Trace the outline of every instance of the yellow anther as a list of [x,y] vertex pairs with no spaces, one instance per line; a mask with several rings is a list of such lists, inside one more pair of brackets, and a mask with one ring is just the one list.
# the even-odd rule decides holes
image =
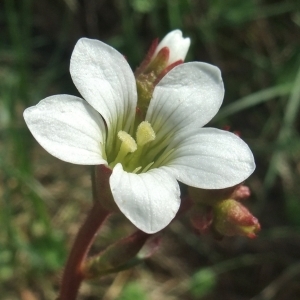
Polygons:
[[119,131],[118,133],[118,137],[121,141],[122,142],[120,148],[120,149],[114,161],[110,163],[110,167],[114,167],[117,163],[122,162],[127,155],[128,153],[132,153],[136,151],[137,149],[137,145],[135,141],[129,134],[124,131]]
[[136,151],[137,149],[137,144],[135,140],[127,133],[124,131],[119,131],[118,134],[118,138],[122,141],[121,150],[127,153],[131,153]]
[[143,146],[148,143],[154,140],[156,136],[154,131],[150,123],[146,121],[144,121],[140,123],[137,129],[136,135],[137,145],[142,147]]

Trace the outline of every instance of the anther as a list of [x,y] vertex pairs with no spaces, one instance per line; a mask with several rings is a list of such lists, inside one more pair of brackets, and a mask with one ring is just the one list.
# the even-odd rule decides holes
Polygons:
[[135,151],[136,151],[137,147],[137,143],[135,141],[127,132],[123,131],[119,131],[118,134],[118,138],[122,141],[121,150],[126,152],[126,154],[130,152],[131,153]]
[[144,121],[140,123],[137,129],[136,135],[137,145],[142,147],[143,146],[148,143],[154,140],[156,136],[154,131],[150,123],[146,121]]
[[114,161],[109,165],[112,167],[114,167],[117,163],[122,161],[126,156],[128,153],[132,153],[136,151],[137,149],[137,145],[135,141],[129,134],[124,131],[119,131],[118,133],[118,137],[121,141],[122,142],[120,148],[119,152],[118,152],[117,156]]

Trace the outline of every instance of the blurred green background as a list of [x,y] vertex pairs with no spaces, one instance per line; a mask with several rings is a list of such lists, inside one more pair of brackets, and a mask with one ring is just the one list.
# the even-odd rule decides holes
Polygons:
[[[3,300],[55,300],[64,263],[73,238],[91,205],[89,168],[64,163],[46,153],[34,140],[25,125],[22,115],[24,109],[49,95],[64,93],[78,95],[68,71],[71,52],[77,40],[83,36],[102,40],[114,47],[126,56],[133,69],[137,67],[155,37],[161,38],[172,29],[180,28],[185,36],[191,37],[192,43],[187,59],[207,62],[218,66],[222,71],[226,91],[224,103],[218,115],[210,124],[219,128],[226,126],[238,131],[254,152],[258,169],[247,181],[253,194],[246,204],[260,220],[263,229],[256,240],[237,237],[215,241],[213,237],[195,235],[187,216],[175,221],[162,234],[160,250],[143,264],[131,270],[83,284],[79,299],[129,300],[226,299],[277,300],[300,299],[300,143],[299,135],[300,73],[300,0],[277,1],[273,0],[119,0],[1,0],[0,5],[0,260],[0,295]],[[91,251],[99,251],[107,243],[130,233],[134,229],[123,217],[113,217],[103,229],[101,242],[97,241]]]

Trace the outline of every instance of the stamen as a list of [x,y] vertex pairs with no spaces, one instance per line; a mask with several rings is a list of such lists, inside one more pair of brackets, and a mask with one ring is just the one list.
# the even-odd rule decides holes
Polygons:
[[154,140],[156,136],[154,131],[150,123],[146,121],[144,121],[140,123],[137,129],[136,135],[137,145],[141,147],[150,142]]
[[163,162],[168,159],[170,155],[174,152],[175,149],[173,149],[175,148],[171,149],[168,151],[162,154],[154,163],[151,167],[154,168],[158,167],[164,164],[163,163]]
[[135,173],[135,174],[143,168],[140,166],[138,167],[131,172],[134,173]]
[[155,162],[152,162],[150,163],[143,169],[141,173],[147,172],[154,163]]
[[114,161],[109,165],[112,167],[114,167],[117,163],[122,161],[128,153],[132,153],[136,151],[137,149],[137,145],[135,141],[129,134],[124,131],[119,131],[118,133],[118,137],[121,141],[122,142],[117,156]]
[[123,131],[119,131],[118,133],[118,137],[122,142],[120,152],[121,150],[121,149],[127,152],[126,154],[130,152],[131,153],[135,151],[136,151],[137,147],[137,143],[135,141],[127,132]]

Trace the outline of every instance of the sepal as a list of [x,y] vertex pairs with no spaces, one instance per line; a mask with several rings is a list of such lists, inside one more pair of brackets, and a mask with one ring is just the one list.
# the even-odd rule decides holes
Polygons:
[[191,187],[188,187],[188,191],[189,195],[193,201],[197,204],[202,204],[210,206],[216,205],[215,204],[220,201],[228,198],[234,193],[236,186],[232,187],[231,187],[223,189],[217,189],[213,190],[209,189],[203,189]]
[[[83,264],[82,269],[85,278],[90,279],[106,275],[112,273],[127,269],[138,263],[138,261],[147,257],[147,255],[143,255],[139,258],[137,255],[146,242],[150,235],[139,230],[131,235],[116,242],[107,248],[102,252],[100,254],[90,258]],[[145,252],[151,255],[149,250]]]
[[193,210],[191,216],[191,221],[192,225],[196,230],[198,232],[201,234],[206,234],[210,231],[213,220],[213,211],[211,206],[203,205],[197,205]]
[[101,206],[105,208],[107,210],[111,212],[118,212],[120,211],[114,200],[111,190],[109,182],[110,177],[112,173],[112,171],[108,166],[104,165],[97,165],[93,167],[92,176],[93,199],[95,201],[96,201],[100,202]]

